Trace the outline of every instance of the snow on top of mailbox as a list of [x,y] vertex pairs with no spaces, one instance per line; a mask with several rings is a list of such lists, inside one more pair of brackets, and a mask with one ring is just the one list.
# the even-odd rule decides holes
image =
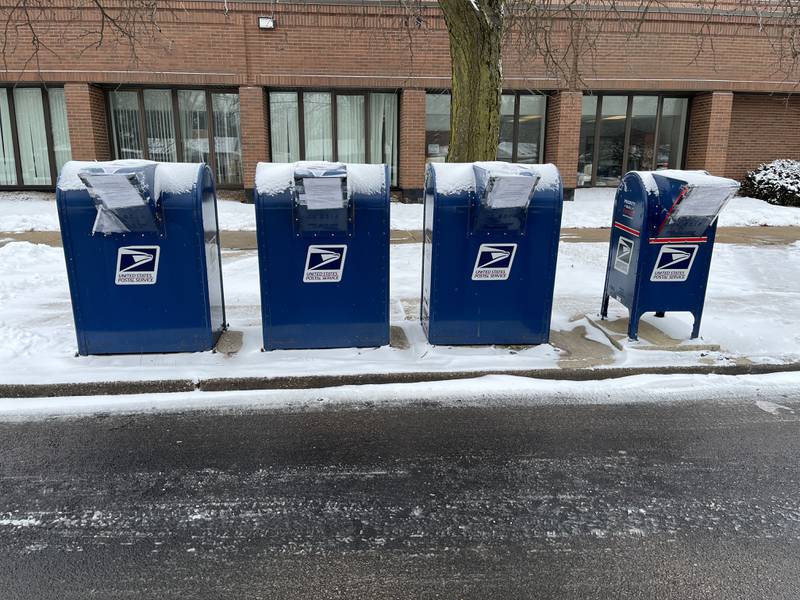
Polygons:
[[63,167],[59,177],[57,187],[62,190],[85,190],[85,185],[78,176],[82,171],[101,169],[106,173],[113,173],[122,168],[144,168],[156,164],[153,195],[157,198],[161,192],[180,193],[190,192],[197,181],[200,163],[161,163],[145,160],[129,159],[127,160],[103,161],[69,161]]
[[557,189],[560,181],[560,174],[554,164],[528,164],[510,163],[499,161],[479,161],[474,163],[431,163],[436,179],[437,192],[446,195],[454,194],[473,189],[475,185],[474,170],[473,166],[481,167],[495,174],[517,174],[523,171],[528,171],[539,176],[539,180],[536,189],[541,191]]
[[654,171],[633,171],[642,181],[647,191],[651,193],[658,193],[658,186],[653,176],[656,175],[678,180],[684,181],[690,185],[703,186],[736,187],[740,186],[735,180],[711,175],[705,171],[699,170],[687,170],[666,169]]
[[684,181],[691,185],[703,186],[738,187],[739,183],[731,179],[712,175],[705,171],[699,170],[681,170],[667,169],[653,172],[653,174]]
[[348,192],[351,193],[355,191],[366,194],[376,194],[384,191],[385,181],[385,172],[383,164],[350,164],[321,161],[300,161],[293,163],[269,163],[261,162],[257,164],[255,186],[259,194],[272,194],[279,193],[288,189],[293,185],[295,170],[304,169],[312,171],[324,171],[345,168],[347,172]]

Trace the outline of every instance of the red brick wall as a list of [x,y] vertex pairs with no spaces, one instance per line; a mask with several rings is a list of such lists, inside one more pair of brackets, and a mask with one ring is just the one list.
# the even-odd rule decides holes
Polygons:
[[546,123],[545,152],[544,160],[557,166],[561,174],[566,189],[575,189],[577,181],[577,166],[579,149],[582,102],[583,93],[577,92],[569,92],[564,91],[553,94],[548,100]]
[[731,128],[728,143],[725,175],[740,180],[749,171],[763,163],[782,158],[800,160],[800,133],[797,128],[800,123],[800,97],[763,95],[735,94],[733,102]]
[[405,190],[420,190],[424,187],[425,158],[426,154],[425,143],[426,93],[424,89],[404,89],[400,101],[399,187]]
[[68,124],[73,160],[107,160],[111,158],[108,139],[105,96],[102,90],[92,85],[81,83],[69,83],[64,86]]
[[245,189],[249,190],[254,187],[255,169],[258,162],[270,160],[267,132],[266,103],[266,95],[262,87],[239,87],[242,156],[243,168],[243,181]]
[[[7,70],[0,72],[0,80],[65,83],[74,158],[110,158],[103,95],[95,85],[120,84],[219,86],[241,87],[245,186],[250,187],[256,161],[268,158],[268,133],[260,87],[378,88],[401,89],[400,186],[411,190],[422,188],[424,168],[424,89],[450,88],[449,48],[444,22],[434,2],[420,12],[419,25],[403,8],[389,4],[340,4],[227,2],[164,0],[158,7],[160,32],[139,37],[135,53],[109,30],[102,48],[91,48],[91,30],[98,30],[98,12],[89,5],[77,10],[69,0],[53,0],[56,9],[36,20],[43,44],[59,49],[56,55],[44,51],[37,61],[31,61],[29,35],[23,28],[9,28]],[[610,18],[596,46],[593,64],[584,63],[582,88],[598,91],[696,91],[702,95],[694,99],[686,165],[734,175],[751,167],[751,163],[798,151],[792,133],[796,127],[797,101],[781,110],[779,101],[754,100],[754,92],[794,92],[797,74],[788,77],[776,69],[776,55],[755,19],[735,14],[736,2],[728,2],[732,13],[707,20],[696,12],[652,12],[642,25],[639,37],[628,35],[636,15],[623,12],[626,24]],[[579,108],[578,94],[553,101],[548,111],[546,157],[560,167],[568,187],[574,184]],[[566,87],[535,58],[520,49],[513,31],[504,52],[504,86],[508,89],[551,91]],[[272,13],[277,25],[273,31],[258,30],[257,16]],[[713,53],[709,43],[698,55],[697,34],[703,28],[714,37]],[[557,22],[554,27],[562,46],[566,45],[567,22]],[[695,6],[693,2],[664,1],[667,7]],[[747,93],[734,103],[731,94],[709,94],[713,91]],[[122,0],[110,0],[104,4],[111,7]]]
[[[102,48],[87,47],[97,38],[88,32],[98,29],[99,12],[88,4],[80,10],[67,0],[52,0],[63,8],[36,20],[43,43],[58,50],[57,55],[42,51],[38,61],[30,61],[30,34],[23,28],[9,30],[8,47],[16,50],[7,57],[8,70],[1,79],[29,81],[211,85],[449,88],[450,73],[448,39],[441,14],[434,4],[420,12],[419,27],[403,8],[387,4],[369,5],[358,2],[340,4],[160,1],[158,12],[159,34],[139,36],[135,54],[109,30]],[[584,87],[595,90],[678,90],[793,91],[796,78],[777,71],[776,55],[755,18],[732,14],[707,19],[695,11],[676,12],[652,11],[640,28],[640,36],[629,35],[638,18],[633,11],[608,20],[592,57],[582,66]],[[513,31],[504,53],[505,86],[511,89],[560,89],[564,87],[529,51],[522,51]],[[569,23],[561,21],[554,24],[555,44],[566,45]],[[267,12],[275,16],[276,29],[267,31],[258,30],[257,17]],[[714,36],[714,45],[706,44],[698,56],[697,34],[701,29]],[[664,1],[670,7],[695,3]],[[103,3],[112,7],[117,0]]]
[[691,104],[691,109],[687,149],[686,168],[691,169],[704,169],[715,175],[723,175],[726,171],[728,143],[731,124],[731,115],[733,103],[733,94],[729,92],[715,92],[695,96]]

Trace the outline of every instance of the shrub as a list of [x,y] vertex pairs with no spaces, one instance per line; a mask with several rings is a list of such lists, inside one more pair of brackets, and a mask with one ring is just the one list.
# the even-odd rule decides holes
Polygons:
[[748,173],[743,182],[739,194],[764,200],[771,204],[800,207],[800,161],[792,160],[776,160],[767,164],[763,164],[756,169]]

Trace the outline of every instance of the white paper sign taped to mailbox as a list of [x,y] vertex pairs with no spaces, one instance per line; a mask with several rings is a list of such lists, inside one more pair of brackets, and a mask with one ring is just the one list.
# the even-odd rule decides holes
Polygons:
[[160,250],[160,246],[127,246],[118,248],[115,282],[116,285],[154,285],[157,281]]
[[538,177],[525,176],[521,175],[504,175],[491,178],[492,188],[488,191],[487,198],[487,206],[490,208],[523,208],[527,207],[534,188],[538,180]]
[[304,191],[303,198],[309,210],[338,209],[342,208],[344,204],[342,189],[342,177],[309,177],[303,178],[303,185]]

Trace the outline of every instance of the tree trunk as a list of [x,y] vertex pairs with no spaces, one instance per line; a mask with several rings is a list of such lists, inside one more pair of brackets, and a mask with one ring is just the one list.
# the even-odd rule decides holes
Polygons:
[[502,0],[438,0],[443,12],[449,35],[452,67],[451,128],[447,162],[469,162],[479,160],[495,160],[499,140],[502,81],[501,58],[503,30]]

